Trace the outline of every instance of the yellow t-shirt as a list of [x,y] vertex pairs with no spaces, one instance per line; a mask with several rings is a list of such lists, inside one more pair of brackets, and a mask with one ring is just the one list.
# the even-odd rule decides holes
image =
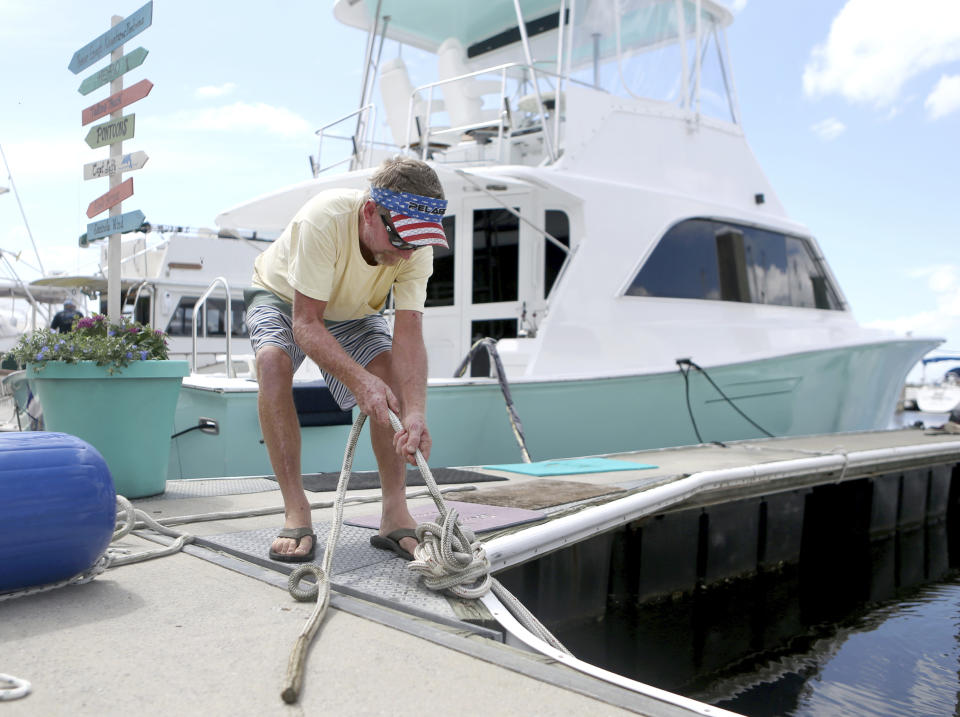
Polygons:
[[414,252],[409,260],[401,260],[396,266],[370,266],[363,258],[359,246],[358,219],[365,192],[352,189],[332,189],[316,195],[301,208],[279,238],[255,260],[252,283],[256,287],[268,290],[292,305],[295,291],[318,300],[328,301],[323,318],[333,321],[349,320],[380,312],[383,308],[390,288],[394,286],[394,305],[396,309],[423,311],[426,294],[426,285],[433,268],[433,247],[423,247]]

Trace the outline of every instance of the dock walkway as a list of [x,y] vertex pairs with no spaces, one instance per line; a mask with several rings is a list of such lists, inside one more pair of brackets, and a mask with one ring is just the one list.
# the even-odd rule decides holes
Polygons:
[[[111,569],[88,584],[0,602],[0,671],[32,682],[30,696],[3,704],[4,715],[150,715],[421,714],[424,709],[504,715],[628,714],[677,715],[696,713],[571,670],[551,659],[512,646],[487,619],[426,590],[405,570],[405,563],[369,546],[370,528],[345,526],[334,565],[332,608],[311,649],[300,704],[289,706],[279,699],[290,651],[313,606],[295,601],[285,592],[289,566],[270,562],[265,553],[282,518],[274,515],[194,523],[174,528],[198,537],[180,554]],[[511,543],[572,515],[587,516],[619,501],[712,471],[779,465],[814,456],[877,455],[876,460],[829,468],[820,477],[768,470],[765,479],[702,491],[671,506],[668,510],[795,489],[824,480],[833,481],[960,462],[960,442],[953,436],[906,430],[741,442],[727,446],[708,445],[617,455],[614,459],[656,465],[648,469],[549,477],[553,480],[611,488],[610,494],[544,508],[547,519],[501,531],[488,543],[496,567],[515,565],[542,553],[511,548]],[[166,494],[133,502],[154,519],[282,505],[274,483],[260,479],[169,482]],[[508,486],[536,488],[541,478],[475,468],[508,480],[480,484],[473,499]],[[145,531],[122,539],[120,546],[137,552],[167,541]],[[314,511],[321,555],[333,510]],[[347,506],[347,521],[380,512],[377,504]],[[333,493],[311,493],[312,501],[330,500]],[[426,496],[411,501],[414,508],[431,504]],[[378,490],[351,490],[350,495],[377,495]]]

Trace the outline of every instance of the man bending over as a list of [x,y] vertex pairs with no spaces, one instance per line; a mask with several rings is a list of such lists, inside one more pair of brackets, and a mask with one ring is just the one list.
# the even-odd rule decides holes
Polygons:
[[[320,367],[334,399],[344,411],[356,405],[371,418],[371,439],[383,490],[383,507],[379,534],[370,543],[409,559],[416,542],[413,531],[415,524],[405,500],[405,461],[414,465],[417,448],[428,459],[432,444],[425,417],[427,358],[421,330],[427,280],[432,273],[433,245],[447,246],[441,220],[447,204],[438,176],[426,163],[403,156],[385,161],[372,176],[369,190],[331,189],[314,196],[298,212],[279,238],[256,259],[251,289],[246,292],[247,323],[255,353],[259,389],[258,408],[261,428],[285,506],[285,524],[270,548],[270,558],[288,563],[314,560],[316,537],[311,527],[310,507],[302,485],[300,427],[292,395],[292,377],[306,355]],[[394,288],[395,326],[392,338],[382,312],[390,288]],[[399,415],[404,429],[395,434],[390,425],[387,408]]]

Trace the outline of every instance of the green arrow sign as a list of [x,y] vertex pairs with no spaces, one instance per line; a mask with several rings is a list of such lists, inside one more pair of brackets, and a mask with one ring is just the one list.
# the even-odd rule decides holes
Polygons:
[[134,138],[135,128],[135,113],[91,127],[85,139],[86,143],[92,148],[96,148]]
[[81,84],[78,90],[82,95],[86,95],[94,90],[134,69],[143,63],[148,53],[144,47],[139,47],[118,60],[85,79]]
[[139,210],[135,210],[99,221],[88,223],[86,236],[88,242],[106,236],[117,233],[123,233],[135,230],[141,226],[145,218],[143,212]]

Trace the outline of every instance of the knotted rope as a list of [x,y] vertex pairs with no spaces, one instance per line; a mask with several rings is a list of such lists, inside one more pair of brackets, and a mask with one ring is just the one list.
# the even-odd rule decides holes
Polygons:
[[[433,590],[444,590],[458,597],[476,599],[492,591],[523,626],[543,641],[564,653],[570,653],[499,581],[489,575],[489,562],[482,544],[470,529],[459,523],[457,512],[447,505],[425,459],[418,448],[415,454],[417,466],[440,514],[437,522],[417,525],[416,532],[419,542],[408,567],[424,576],[425,584]],[[356,444],[367,416],[360,411],[349,435],[334,503],[335,515],[327,540],[321,568],[310,564],[301,565],[291,573],[288,583],[289,593],[299,601],[317,600],[317,604],[297,639],[289,660],[286,681],[281,696],[284,701],[291,704],[297,701],[302,685],[306,654],[329,606],[332,562],[342,523],[344,497],[350,478]],[[388,412],[393,431],[404,429],[394,412]],[[308,573],[315,577],[316,584],[303,588],[299,584]]]

